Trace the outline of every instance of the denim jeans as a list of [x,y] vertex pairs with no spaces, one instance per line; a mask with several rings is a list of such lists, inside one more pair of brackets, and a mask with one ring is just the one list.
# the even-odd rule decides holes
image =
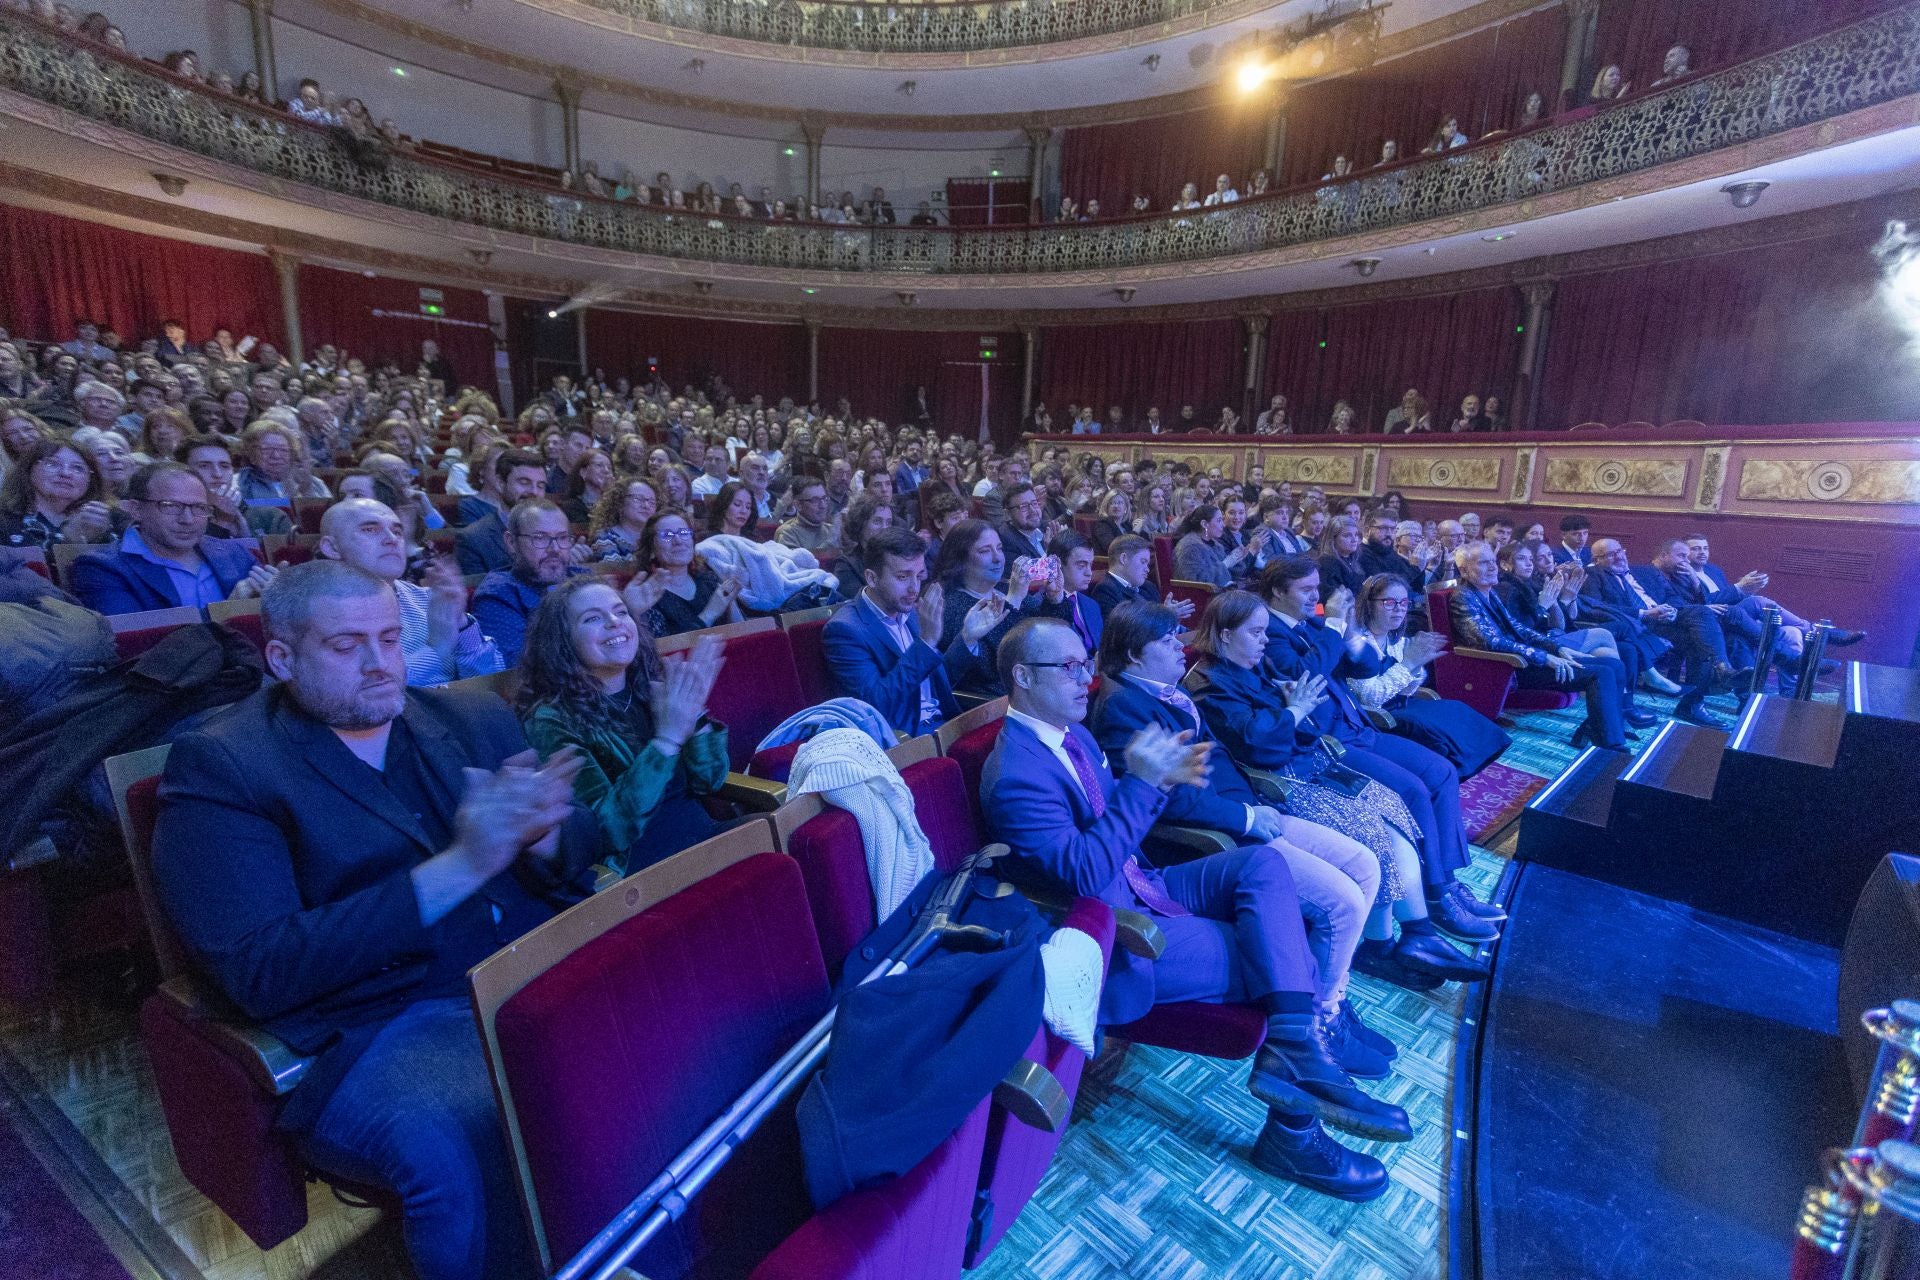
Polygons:
[[419,1280],[504,1280],[534,1275],[537,1268],[520,1209],[483,1050],[467,1000],[440,997],[413,1004],[385,1026],[344,1077],[304,1140],[304,1154],[318,1170],[393,1190],[402,1201],[405,1243]]

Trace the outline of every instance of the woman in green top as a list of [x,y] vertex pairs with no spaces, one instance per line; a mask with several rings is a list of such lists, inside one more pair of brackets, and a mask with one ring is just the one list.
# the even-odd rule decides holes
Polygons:
[[692,846],[722,829],[697,798],[720,790],[728,771],[726,728],[705,716],[707,699],[722,663],[722,644],[704,638],[685,656],[664,661],[618,591],[604,577],[584,576],[563,583],[547,595],[532,620],[521,660],[520,705],[528,739],[544,759],[571,744],[587,759],[575,782],[575,798],[594,812],[602,829],[604,860],[624,875]]

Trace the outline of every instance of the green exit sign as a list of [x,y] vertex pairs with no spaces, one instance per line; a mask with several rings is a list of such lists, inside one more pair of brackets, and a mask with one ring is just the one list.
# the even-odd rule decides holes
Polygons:
[[445,315],[445,307],[439,304],[422,302],[420,305],[420,311],[426,315],[439,317]]
[[984,348],[980,350],[980,359],[985,360],[993,360],[996,356],[996,351],[991,348]]

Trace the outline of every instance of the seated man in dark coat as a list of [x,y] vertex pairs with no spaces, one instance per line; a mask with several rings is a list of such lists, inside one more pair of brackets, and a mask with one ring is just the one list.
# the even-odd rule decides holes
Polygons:
[[[1635,622],[1679,651],[1686,664],[1685,680],[1674,712],[1677,718],[1709,727],[1728,727],[1704,708],[1704,699],[1713,693],[1741,686],[1751,671],[1737,671],[1730,661],[1725,629],[1708,605],[1657,565],[1631,566],[1622,543],[1608,537],[1593,544],[1593,564],[1582,590],[1583,604],[1590,600],[1595,610],[1618,622]],[[1657,553],[1670,564],[1676,555],[1684,562],[1685,544],[1677,541]]]
[[1372,1199],[1384,1189],[1384,1168],[1373,1158],[1337,1147],[1318,1131],[1320,1118],[1383,1140],[1406,1140],[1411,1133],[1403,1110],[1367,1096],[1329,1051],[1326,1024],[1314,1004],[1315,968],[1302,925],[1300,900],[1283,857],[1258,844],[1158,871],[1140,864],[1140,840],[1164,810],[1171,787],[1204,783],[1210,749],[1155,725],[1142,730],[1125,746],[1126,772],[1117,781],[1102,762],[1100,745],[1083,725],[1093,664],[1070,627],[1054,618],[1028,618],[1015,625],[1002,641],[997,657],[1012,706],[981,780],[982,807],[993,838],[1008,844],[1017,863],[1038,877],[1127,910],[1150,913],[1167,940],[1162,954],[1152,961],[1117,948],[1101,1001],[1101,1019],[1112,1024],[1136,1020],[1157,1003],[1198,1000],[1255,1002],[1268,1013],[1267,1040],[1255,1060],[1248,1088],[1270,1111],[1252,1159],[1264,1171],[1348,1200]]
[[1108,573],[1091,589],[1090,596],[1105,614],[1110,614],[1122,604],[1135,600],[1147,603],[1164,603],[1173,608],[1182,622],[1188,621],[1195,609],[1190,600],[1176,600],[1170,593],[1163,601],[1151,580],[1152,549],[1149,540],[1138,535],[1123,535],[1110,543]]
[[242,543],[206,537],[210,511],[205,484],[197,473],[182,463],[162,462],[143,467],[131,478],[126,501],[135,523],[123,536],[119,549],[93,552],[78,558],[68,570],[68,585],[81,602],[100,613],[111,615],[179,607],[201,608],[220,601],[253,597],[272,580],[274,570],[258,564]]
[[598,835],[592,815],[570,803],[577,760],[568,754],[539,767],[508,707],[490,695],[406,689],[399,609],[389,584],[332,561],[285,570],[262,598],[271,685],[173,747],[160,790],[152,869],[160,902],[197,966],[248,1017],[314,1060],[277,1118],[317,1168],[397,1192],[413,1267],[424,1280],[525,1276],[534,1268],[463,976],[469,968],[580,897]]

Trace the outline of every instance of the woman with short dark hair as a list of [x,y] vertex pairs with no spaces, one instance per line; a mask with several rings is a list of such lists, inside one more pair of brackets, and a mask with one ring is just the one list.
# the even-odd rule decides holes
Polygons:
[[1412,596],[1404,579],[1396,574],[1378,574],[1365,579],[1355,599],[1353,618],[1374,661],[1385,664],[1379,675],[1347,679],[1348,688],[1358,706],[1387,713],[1393,722],[1387,731],[1425,746],[1448,760],[1465,780],[1498,758],[1512,742],[1508,734],[1495,723],[1460,701],[1412,696],[1426,684],[1428,664],[1445,651],[1446,640],[1434,632],[1405,633]]
[[959,636],[969,611],[980,601],[998,592],[998,583],[1006,577],[1006,613],[981,642],[982,660],[972,665],[955,690],[996,698],[1006,693],[998,672],[997,653],[999,643],[1021,617],[1032,615],[1042,598],[1030,591],[1038,584],[1031,571],[1038,562],[1024,557],[1015,560],[1009,571],[998,532],[986,521],[969,519],[960,521],[942,541],[939,558],[929,577],[941,583],[944,594],[944,622],[938,647],[943,653]]

